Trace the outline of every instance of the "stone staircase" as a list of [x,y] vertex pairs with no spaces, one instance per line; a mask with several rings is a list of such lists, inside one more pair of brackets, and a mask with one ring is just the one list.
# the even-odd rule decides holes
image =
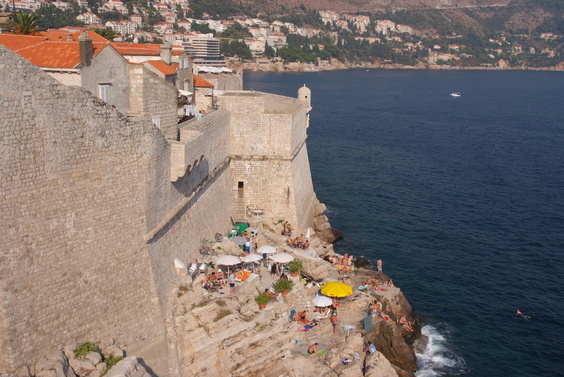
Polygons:
[[240,197],[238,195],[235,199],[234,204],[234,209],[235,217],[238,218],[245,218],[246,212],[245,200],[244,197]]

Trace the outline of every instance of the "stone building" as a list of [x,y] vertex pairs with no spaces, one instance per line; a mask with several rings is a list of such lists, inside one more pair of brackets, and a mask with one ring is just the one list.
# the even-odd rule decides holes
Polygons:
[[[231,217],[237,217],[245,205],[257,205],[269,215],[289,220],[299,232],[313,225],[313,207],[315,202],[305,141],[310,97],[307,89],[300,89],[301,100],[255,92],[224,92],[217,100],[217,108],[202,119],[193,119],[178,125],[178,135],[170,135],[145,116],[135,117],[133,101],[145,93],[131,91],[127,117],[117,106],[109,105],[83,88],[65,86],[10,50],[0,46],[0,94],[2,114],[0,121],[0,240],[0,373],[11,373],[64,345],[79,342],[112,339],[127,347],[128,353],[144,359],[158,375],[165,376],[178,361],[169,344],[166,321],[175,269],[174,259],[189,262],[195,258],[202,239],[230,229]],[[115,73],[126,74],[116,57]],[[140,69],[127,71],[128,75],[145,75]]]

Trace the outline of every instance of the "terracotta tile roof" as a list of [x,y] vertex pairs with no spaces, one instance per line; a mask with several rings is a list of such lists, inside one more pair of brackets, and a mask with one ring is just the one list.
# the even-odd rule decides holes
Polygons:
[[194,87],[213,87],[213,84],[210,83],[206,80],[199,76],[195,74],[194,75]]
[[[75,68],[80,62],[80,53],[79,44],[76,42],[58,42],[46,41],[38,45],[18,50],[16,52],[36,66],[50,68]],[[108,44],[97,42],[93,44],[94,55],[96,55]]]
[[169,75],[175,75],[176,71],[171,67],[162,61],[148,61],[147,63],[149,64],[158,70],[162,73],[168,76]]
[[111,42],[111,45],[122,55],[141,55],[160,56],[160,44],[145,44],[125,43]]
[[[11,34],[0,34],[0,44],[12,50],[36,66],[44,68],[60,68],[71,69],[76,67],[80,62],[80,50],[78,41],[67,41],[66,33],[63,33],[65,39],[59,40],[59,33],[46,32],[39,36],[27,36]],[[105,42],[93,42],[93,49],[94,55],[97,55],[104,47],[108,45],[108,41],[104,39]],[[52,37],[56,37],[55,41]]]
[[109,43],[109,41],[103,37],[96,33],[91,30],[88,30],[85,28],[74,27],[67,30],[63,29],[49,29],[48,31],[42,32],[40,34],[50,40],[57,41],[66,41],[69,34],[72,35],[72,40],[77,42],[80,35],[81,31],[87,31],[89,39],[90,37],[95,42],[104,42]]
[[44,37],[38,36],[17,35],[13,34],[8,34],[0,33],[0,44],[11,50],[16,51],[22,48],[33,46],[42,43],[45,39]]

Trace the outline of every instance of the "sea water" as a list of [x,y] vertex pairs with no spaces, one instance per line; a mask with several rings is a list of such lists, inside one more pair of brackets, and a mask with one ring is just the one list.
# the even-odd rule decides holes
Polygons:
[[[564,72],[485,71],[350,70],[346,71],[296,74],[276,74],[254,73],[245,75],[245,88],[296,97],[298,88],[305,84],[312,90],[312,108],[307,143],[315,191],[328,208],[327,213],[332,226],[344,232],[345,238],[336,244],[337,251],[384,261],[384,270],[404,292],[423,324],[423,333],[430,338],[425,353],[418,355],[419,376],[555,376],[564,374],[564,283]],[[515,315],[518,307],[530,320]],[[461,92],[461,97],[449,96],[453,92]]]

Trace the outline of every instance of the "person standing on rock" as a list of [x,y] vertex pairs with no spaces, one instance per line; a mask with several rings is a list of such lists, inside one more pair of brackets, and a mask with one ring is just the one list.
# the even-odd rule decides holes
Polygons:
[[364,350],[365,351],[365,355],[374,354],[378,351],[377,350],[375,346],[369,341]]
[[277,277],[277,275],[279,271],[279,262],[275,262],[277,263],[273,263],[271,267],[271,271],[270,271],[272,276],[271,277],[274,282]]
[[336,311],[332,311],[330,319],[333,327],[333,334],[336,334],[336,327],[338,323],[338,319],[336,313]]
[[234,292],[236,277],[235,272],[232,270],[229,276],[230,295],[231,296],[235,295],[234,294]]
[[383,264],[382,259],[379,259],[377,262],[377,269],[379,273],[382,273],[383,268],[382,270],[382,268]]

